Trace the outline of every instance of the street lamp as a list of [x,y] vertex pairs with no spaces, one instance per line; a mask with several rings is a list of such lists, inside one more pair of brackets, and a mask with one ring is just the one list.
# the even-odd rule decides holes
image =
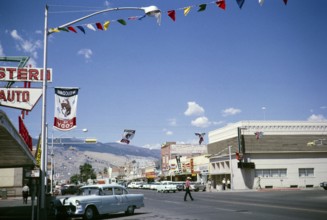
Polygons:
[[[47,66],[47,49],[48,35],[52,33],[48,29],[48,7],[46,4],[45,10],[45,14],[44,37],[44,44],[43,69],[42,98],[42,116],[41,125],[42,123],[41,130],[41,163],[40,178],[41,190],[39,199],[40,205],[40,210],[42,217],[40,218],[45,218],[45,177],[46,179],[45,172],[45,160],[46,156],[45,152],[46,146],[46,96],[47,80],[46,76]],[[148,16],[152,16],[157,18],[158,25],[160,24],[161,16],[161,11],[155,6],[151,6],[147,7],[128,7],[110,8],[95,12],[60,26],[57,28],[63,28],[83,20],[99,14],[113,11],[124,10],[142,10]]]

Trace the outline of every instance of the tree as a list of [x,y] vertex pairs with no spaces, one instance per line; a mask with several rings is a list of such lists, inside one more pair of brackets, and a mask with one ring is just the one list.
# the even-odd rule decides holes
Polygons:
[[80,175],[78,174],[74,174],[74,175],[70,177],[70,182],[75,184],[79,184],[78,183],[80,179]]
[[82,182],[86,182],[89,179],[96,179],[96,174],[91,164],[85,163],[84,165],[80,165],[80,178]]

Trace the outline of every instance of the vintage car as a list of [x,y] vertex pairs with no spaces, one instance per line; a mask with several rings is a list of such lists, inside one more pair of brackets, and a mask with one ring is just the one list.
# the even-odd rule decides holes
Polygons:
[[327,190],[327,182],[324,182],[320,183],[320,186],[326,190]]
[[144,207],[144,194],[130,194],[124,187],[117,184],[105,184],[103,185],[89,185],[81,187],[80,191],[78,196],[65,197],[52,201],[50,204],[53,213],[57,219],[62,219],[66,217],[77,217],[82,216],[86,220],[90,220],[94,219],[99,215],[117,213],[121,212],[125,212],[126,215],[130,215],[134,214],[134,210],[139,208]]
[[192,182],[190,186],[191,190],[192,190],[196,192],[201,191],[206,191],[206,185],[200,182]]
[[177,190],[176,184],[175,184],[171,181],[162,181],[156,188],[157,192],[165,192],[169,193],[170,192],[174,192],[174,194]]

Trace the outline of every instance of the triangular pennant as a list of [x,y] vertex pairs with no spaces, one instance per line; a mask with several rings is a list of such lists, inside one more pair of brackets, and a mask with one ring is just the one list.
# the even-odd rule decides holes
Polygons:
[[68,32],[70,31],[66,28],[58,28],[59,31],[63,31]]
[[184,8],[184,16],[187,16],[191,9],[191,6]]
[[284,4],[287,5],[288,1],[289,0],[283,0]]
[[216,2],[216,5],[220,8],[224,10],[226,9],[226,5],[225,0],[220,0]]
[[127,24],[125,20],[123,19],[119,19],[117,20],[120,24],[125,25]]
[[61,32],[57,29],[59,28],[50,28],[49,31],[49,32],[53,33],[51,32]]
[[75,33],[77,33],[77,31],[71,26],[69,26],[68,29],[69,30]]
[[77,28],[85,34],[85,29],[81,26],[77,26]]
[[264,0],[259,0],[260,7],[261,6],[264,4]]
[[168,15],[174,22],[176,19],[176,14],[175,10],[171,10],[169,12],[168,10]]
[[238,5],[239,5],[240,10],[241,9],[244,3],[244,0],[236,0]]
[[199,8],[198,12],[201,12],[206,10],[206,8],[207,4],[202,4],[198,6],[200,7]]
[[102,24],[98,22],[97,24],[96,22],[96,26],[99,30],[103,30]]
[[96,31],[96,30],[93,26],[92,24],[88,24],[85,26],[91,30]]
[[138,18],[138,20],[141,20],[146,17],[146,14]]
[[104,26],[104,30],[107,30],[109,28],[110,22],[111,21],[106,21],[103,26]]

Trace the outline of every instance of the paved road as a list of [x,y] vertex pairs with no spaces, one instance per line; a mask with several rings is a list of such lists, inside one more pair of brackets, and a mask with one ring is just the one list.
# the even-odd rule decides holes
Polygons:
[[[327,219],[327,191],[310,189],[312,190],[267,191],[263,191],[209,192],[191,192],[195,200],[184,202],[183,200],[184,192],[168,193],[158,193],[154,191],[144,190],[129,190],[134,193],[143,193],[145,197],[145,207],[135,211],[135,215],[131,216],[125,216],[122,214],[118,214],[100,217],[101,220],[110,219],[135,220],[212,220],[220,219],[229,220],[235,219],[250,220],[323,220]],[[10,198],[7,200],[0,200],[0,219],[15,219],[24,220],[31,219],[31,213],[30,200],[28,205],[23,205],[21,198]]]

